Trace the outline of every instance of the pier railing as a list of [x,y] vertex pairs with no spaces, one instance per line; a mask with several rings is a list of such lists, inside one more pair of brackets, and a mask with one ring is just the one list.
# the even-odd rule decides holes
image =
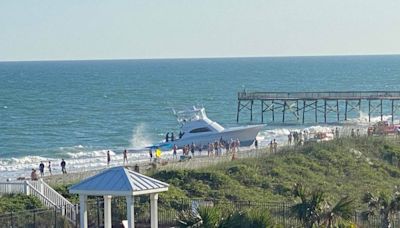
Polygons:
[[238,92],[238,100],[252,100],[275,99],[298,99],[302,100],[307,99],[311,100],[320,99],[346,99],[350,100],[355,99],[353,100],[362,99],[400,99],[400,91],[367,91],[369,92],[361,91],[345,91],[341,92],[335,91],[329,92]]
[[[238,93],[237,122],[239,122],[239,115],[242,110],[250,112],[250,121],[253,121],[253,111],[259,112],[261,122],[264,122],[264,114],[267,114],[268,122],[274,122],[278,119],[283,120],[280,122],[303,123],[309,121],[325,123],[337,123],[348,120],[350,114],[353,118],[362,112],[368,114],[368,121],[371,122],[371,118],[374,114],[380,116],[381,122],[384,115],[390,115],[393,124],[396,115],[400,112],[400,91],[335,91],[313,92],[251,92],[243,91]],[[260,109],[256,108],[254,111],[253,105],[260,103]]]

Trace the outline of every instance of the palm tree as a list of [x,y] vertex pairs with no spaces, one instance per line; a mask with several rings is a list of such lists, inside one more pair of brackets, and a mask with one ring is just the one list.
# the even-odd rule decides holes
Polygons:
[[364,214],[368,216],[373,215],[378,211],[381,217],[381,227],[384,228],[390,228],[391,226],[391,219],[393,215],[394,214],[400,211],[400,193],[396,191],[392,197],[386,195],[382,193],[378,197],[373,195],[373,194],[368,192],[364,195],[363,200],[364,203],[367,203],[368,207],[368,212],[367,210]]
[[304,226],[308,228],[312,228],[316,224],[318,225],[322,215],[322,211],[323,203],[325,202],[324,197],[324,192],[318,189],[310,193],[306,192],[305,188],[300,184],[295,184],[295,187],[293,193],[294,196],[300,198],[300,202],[292,206],[291,209],[292,213],[300,220],[301,220]]
[[331,208],[327,208],[327,210],[322,218],[326,221],[324,223],[330,228],[334,227],[334,224],[341,220],[349,220],[353,217],[354,208],[353,204],[354,200],[349,198],[350,197],[346,196],[342,198],[341,198],[337,204],[333,207]]
[[353,200],[346,196],[340,199],[338,203],[334,206],[330,207],[328,203],[325,199],[325,193],[319,189],[315,190],[310,193],[306,191],[304,187],[300,184],[296,184],[293,192],[295,197],[300,198],[300,202],[291,207],[291,211],[298,219],[302,221],[304,226],[308,228],[312,228],[315,224],[318,227],[324,224],[329,228],[333,227],[338,221],[343,220],[348,220],[352,217],[353,209]]
[[222,213],[220,209],[220,208],[215,207],[201,206],[196,209],[195,210],[191,209],[184,210],[180,212],[179,213],[177,219],[178,223],[180,227],[205,228],[219,227],[222,220]]

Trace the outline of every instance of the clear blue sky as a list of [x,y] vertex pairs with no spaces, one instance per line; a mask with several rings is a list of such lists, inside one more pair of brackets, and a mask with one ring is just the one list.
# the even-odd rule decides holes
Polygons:
[[237,0],[71,0],[0,0],[0,61],[17,60],[101,59],[221,57],[250,56],[334,55],[391,54],[400,54],[400,0]]

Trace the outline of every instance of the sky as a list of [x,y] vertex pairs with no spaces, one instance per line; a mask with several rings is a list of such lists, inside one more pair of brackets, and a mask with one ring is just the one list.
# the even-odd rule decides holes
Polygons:
[[71,0],[0,0],[0,61],[51,60],[112,59],[186,58],[227,57],[292,56],[338,55],[390,54],[400,54],[400,0],[237,0]]

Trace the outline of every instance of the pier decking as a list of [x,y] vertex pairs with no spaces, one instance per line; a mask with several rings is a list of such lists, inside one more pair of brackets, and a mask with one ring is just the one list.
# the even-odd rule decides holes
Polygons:
[[[335,119],[329,118],[330,122],[339,122],[348,120],[349,114],[363,111],[362,107],[367,107],[368,119],[370,122],[372,114],[379,114],[382,121],[384,113],[390,115],[393,123],[395,114],[400,110],[400,91],[341,91],[319,92],[248,92],[244,91],[238,93],[237,122],[239,122],[240,113],[243,109],[250,111],[250,121],[253,121],[253,109],[256,102],[260,104],[261,122],[264,122],[264,114],[269,112],[271,122],[277,121],[278,115],[281,111],[281,122],[285,123],[289,114],[296,122],[304,123],[308,120],[312,119],[317,123],[319,118],[323,117],[323,123],[328,123],[328,115],[335,115]],[[312,112],[312,118],[307,118],[308,112]]]

